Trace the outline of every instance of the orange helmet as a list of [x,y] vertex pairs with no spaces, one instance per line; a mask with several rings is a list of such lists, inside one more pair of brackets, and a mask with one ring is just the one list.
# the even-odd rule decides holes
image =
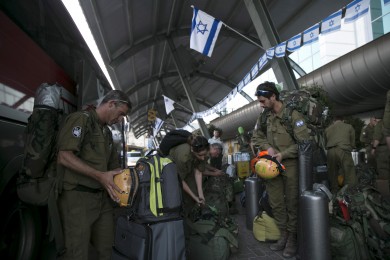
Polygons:
[[129,207],[131,206],[133,202],[138,189],[139,182],[138,175],[135,171],[136,170],[127,168],[122,171],[122,173],[115,175],[114,179],[114,183],[123,191],[120,193],[115,190],[115,192],[120,201],[118,202],[120,207]]
[[285,168],[281,163],[280,163],[275,159],[277,158],[267,155],[263,155],[258,161],[255,165],[255,171],[258,176],[264,179],[271,179],[277,176],[286,169]]

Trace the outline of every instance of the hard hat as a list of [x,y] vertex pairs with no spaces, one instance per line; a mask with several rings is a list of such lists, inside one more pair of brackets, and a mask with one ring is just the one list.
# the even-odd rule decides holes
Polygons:
[[136,170],[128,168],[121,171],[123,172],[114,176],[114,183],[120,188],[122,192],[119,192],[115,190],[116,195],[119,199],[119,203],[118,201],[120,207],[129,207],[131,206],[133,202],[138,189],[139,181],[138,174],[134,171]]
[[264,155],[266,156],[261,157],[255,165],[255,171],[258,176],[265,179],[271,179],[277,176],[282,172],[285,170],[283,165],[278,162],[275,158],[268,155]]

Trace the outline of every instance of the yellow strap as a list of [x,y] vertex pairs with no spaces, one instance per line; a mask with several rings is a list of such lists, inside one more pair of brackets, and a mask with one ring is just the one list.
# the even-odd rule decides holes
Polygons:
[[149,199],[150,209],[154,216],[157,216],[157,211],[155,189],[156,184],[155,181],[155,169],[153,164],[149,163],[150,173],[150,197]]
[[161,158],[160,156],[159,161],[156,156],[153,157],[154,163],[152,164],[153,163],[148,163],[150,167],[151,174],[150,187],[150,199],[149,203],[150,205],[150,209],[154,216],[163,216],[163,212],[158,214],[157,209],[161,209],[165,206],[163,206],[162,195],[161,182],[156,182],[156,178],[160,179],[160,173],[165,165],[172,162],[170,159],[166,158]]

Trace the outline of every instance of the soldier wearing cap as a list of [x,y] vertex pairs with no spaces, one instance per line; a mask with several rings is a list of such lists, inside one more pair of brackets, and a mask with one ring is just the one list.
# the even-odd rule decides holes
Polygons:
[[284,104],[279,98],[279,92],[273,82],[264,82],[258,86],[255,94],[261,106],[266,114],[266,121],[264,125],[260,115],[257,121],[252,138],[252,144],[262,150],[266,150],[268,154],[274,157],[286,167],[286,171],[272,179],[266,180],[266,188],[269,195],[269,200],[275,220],[281,232],[281,238],[275,243],[270,245],[270,249],[274,251],[283,250],[283,256],[289,258],[296,255],[297,247],[297,227],[298,205],[298,192],[299,188],[298,183],[298,164],[298,149],[297,142],[310,140],[309,131],[305,123],[303,116],[297,111],[293,110],[291,118],[293,129],[293,136],[288,132],[286,128],[282,123],[283,118],[287,116],[288,112]]

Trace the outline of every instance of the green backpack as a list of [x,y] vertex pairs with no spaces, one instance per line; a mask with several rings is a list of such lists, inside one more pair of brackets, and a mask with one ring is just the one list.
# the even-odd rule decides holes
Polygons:
[[339,202],[343,202],[347,206],[349,215],[352,220],[360,223],[363,229],[364,239],[367,244],[369,254],[372,259],[385,259],[390,256],[390,202],[383,197],[378,190],[377,190],[372,186],[361,182],[360,184],[350,187],[346,185],[338,192],[335,199],[337,203],[334,203],[334,213],[340,213]]
[[195,259],[193,260],[202,259],[227,260],[232,252],[236,252],[238,249],[238,226],[232,218],[228,217],[221,217],[216,208],[208,205],[203,207],[195,206],[185,224],[189,227],[188,255],[188,259]]

